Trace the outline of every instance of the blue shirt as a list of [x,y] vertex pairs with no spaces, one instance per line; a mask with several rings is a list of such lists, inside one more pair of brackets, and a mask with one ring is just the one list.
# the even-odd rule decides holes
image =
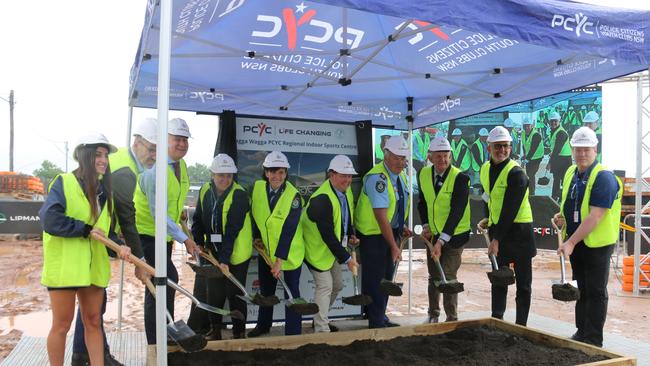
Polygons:
[[338,197],[341,207],[342,216],[343,224],[343,236],[347,235],[348,224],[349,218],[349,212],[348,207],[347,198],[345,194],[338,191],[338,190],[334,189],[335,192]]
[[[386,178],[383,174],[372,174],[367,177],[364,186],[364,190],[370,201],[372,208],[389,208],[389,201]],[[400,179],[404,194],[403,205],[405,214],[406,212],[409,196],[408,187],[405,181],[401,175],[392,173],[387,167],[385,167],[394,190],[396,198],[399,200],[397,185],[397,179]],[[394,228],[400,228],[404,223],[399,223],[398,221],[397,208],[390,225]]]
[[[152,168],[144,170],[140,177],[140,186],[142,190],[147,198],[152,216],[155,221],[155,188],[156,166],[155,164]],[[179,226],[171,217],[167,216],[166,225],[167,223],[167,232],[176,242],[184,243],[188,238]],[[168,165],[175,163],[168,156]],[[170,169],[174,170],[173,165]]]
[[[577,229],[583,219],[580,211],[590,173],[597,162],[593,162],[595,163],[583,173],[579,173],[577,168],[571,182],[567,182],[570,186],[564,206],[563,214],[566,220],[568,236],[572,235]],[[612,207],[618,193],[619,185],[617,180],[612,172],[608,171],[600,171],[595,180],[591,192],[589,206],[599,207],[608,209]],[[577,212],[578,220],[574,223],[574,212]]]

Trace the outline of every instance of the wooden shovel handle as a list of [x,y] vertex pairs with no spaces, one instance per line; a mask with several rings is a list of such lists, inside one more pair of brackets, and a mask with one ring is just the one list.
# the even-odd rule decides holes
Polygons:
[[[352,271],[353,276],[358,276],[358,271],[357,266],[353,266]],[[356,263],[356,250],[352,249],[351,253],[352,261],[353,259]]]
[[[99,235],[95,233],[91,233],[90,235],[93,240],[99,241],[103,243],[107,247],[116,252],[119,252],[120,246],[116,243],[110,239]],[[155,269],[144,261],[132,255],[131,254],[130,259],[133,264],[149,273],[150,275],[155,276]]]
[[255,248],[262,257],[269,267],[272,267],[272,263],[271,259],[266,251],[266,249],[262,244],[262,246],[254,244],[254,246]]
[[556,230],[558,239],[558,249],[563,243],[562,230],[558,227],[555,221],[555,217],[551,218],[551,223],[554,229]]
[[205,250],[200,252],[201,257],[205,258],[207,260],[220,270],[225,276],[230,277],[233,275],[227,270],[221,267],[221,265],[219,261],[213,256],[211,252]]

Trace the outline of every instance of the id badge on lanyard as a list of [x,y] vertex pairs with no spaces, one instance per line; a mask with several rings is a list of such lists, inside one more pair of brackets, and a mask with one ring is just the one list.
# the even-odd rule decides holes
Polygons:
[[346,248],[348,245],[348,236],[346,235],[344,235],[342,241],[342,247]]

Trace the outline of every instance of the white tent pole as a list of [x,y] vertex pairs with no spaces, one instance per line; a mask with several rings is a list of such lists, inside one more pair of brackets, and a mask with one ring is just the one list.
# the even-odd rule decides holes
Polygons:
[[[125,264],[123,260],[121,260],[120,265],[120,278],[119,282],[118,303],[118,327],[117,325],[118,332],[121,332],[122,326],[122,321],[123,299],[124,277]],[[133,107],[129,105],[128,111],[127,124],[127,128],[126,143],[127,149],[130,145],[130,138],[132,127]]]
[[[167,168],[168,152],[167,133],[169,100],[171,45],[172,0],[161,0],[160,5],[160,33],[159,45],[160,55],[159,59],[157,107],[158,115],[158,136],[156,157],[155,218],[155,274],[157,278],[166,278],[167,270],[167,245],[166,241],[167,231],[166,225],[167,213]],[[156,283],[156,336],[157,366],[167,366],[167,361],[166,297],[166,283]]]
[[633,289],[633,296],[639,296],[639,264],[640,250],[642,211],[642,192],[643,188],[642,179],[642,160],[643,152],[642,148],[643,142],[642,122],[643,118],[642,111],[643,96],[642,85],[642,76],[637,77],[637,112],[636,149],[635,204],[634,227],[638,229],[634,232],[634,256]]
[[[413,127],[413,97],[407,97],[407,104],[408,114],[407,118],[408,128],[408,144],[409,148],[408,169],[409,201],[409,211],[408,226],[409,230],[413,231],[413,196],[414,192],[413,187],[413,145],[412,141]],[[412,283],[413,285],[412,270],[413,244],[412,236],[408,242],[408,249],[409,253],[408,260],[408,310],[407,312],[410,316],[412,307]]]

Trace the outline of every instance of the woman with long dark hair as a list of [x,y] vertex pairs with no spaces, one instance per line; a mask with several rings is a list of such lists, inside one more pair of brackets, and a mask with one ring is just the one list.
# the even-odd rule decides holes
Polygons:
[[[80,166],[71,173],[62,174],[56,177],[49,186],[49,193],[46,201],[39,213],[43,227],[43,255],[44,259],[41,283],[49,289],[52,313],[52,324],[47,341],[47,347],[50,364],[54,366],[63,366],[66,336],[75,313],[75,301],[78,299],[85,329],[85,340],[91,365],[104,365],[104,343],[101,327],[100,313],[105,289],[108,285],[111,274],[109,259],[106,249],[102,243],[91,239],[91,234],[106,236],[110,228],[113,205],[108,154],[117,150],[102,134],[94,133],[83,137],[75,148],[73,156]],[[119,254],[120,258],[128,259],[131,250],[126,246],[122,246]]]

